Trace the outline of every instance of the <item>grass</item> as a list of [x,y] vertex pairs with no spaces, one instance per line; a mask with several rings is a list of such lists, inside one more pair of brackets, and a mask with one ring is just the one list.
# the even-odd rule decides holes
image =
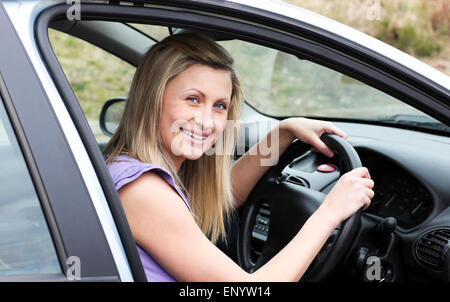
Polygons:
[[285,0],[285,2],[300,6],[336,20],[377,38],[401,50],[426,62],[446,74],[450,74],[450,32],[450,0],[348,0],[344,1],[332,0],[325,1],[309,0]]

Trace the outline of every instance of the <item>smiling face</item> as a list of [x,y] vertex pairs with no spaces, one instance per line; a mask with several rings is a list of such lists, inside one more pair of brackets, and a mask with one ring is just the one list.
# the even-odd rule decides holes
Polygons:
[[177,169],[181,166],[184,159],[194,160],[200,158],[215,142],[225,129],[232,92],[231,72],[224,70],[219,70],[203,65],[195,64],[179,74],[167,83],[163,98],[162,116],[160,122],[160,133],[164,147],[168,150]]

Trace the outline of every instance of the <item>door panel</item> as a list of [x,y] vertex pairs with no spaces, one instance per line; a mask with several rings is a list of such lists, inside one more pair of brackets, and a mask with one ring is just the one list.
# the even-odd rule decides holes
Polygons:
[[80,278],[88,280],[93,278],[97,280],[118,280],[119,276],[113,258],[90,197],[67,142],[39,80],[17,35],[2,5],[0,3],[0,39],[2,43],[0,47],[1,96],[15,132],[40,201],[55,245],[62,271],[67,272],[68,268],[67,261],[70,256],[78,257],[80,264]]

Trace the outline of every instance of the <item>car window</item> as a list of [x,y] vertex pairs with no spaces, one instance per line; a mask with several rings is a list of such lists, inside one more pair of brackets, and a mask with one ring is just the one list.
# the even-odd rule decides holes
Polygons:
[[47,224],[35,189],[19,146],[0,97],[0,166],[3,170],[0,174],[0,275],[44,274],[53,273],[61,273],[61,269]]
[[396,115],[424,115],[422,112],[384,93],[348,76],[317,64],[274,49],[238,40],[220,42],[232,55],[235,60],[235,67],[240,77],[246,101],[262,113],[273,116],[307,116],[363,119],[368,118],[384,118]]
[[99,117],[103,105],[108,99],[119,97],[127,97],[130,85],[136,68],[128,63],[94,45],[85,41],[59,31],[49,29],[49,38],[53,49],[69,82],[71,87],[75,94],[94,134],[98,143],[109,141],[109,137],[102,133],[99,123]]
[[[246,102],[263,114],[276,117],[298,116],[373,120],[385,123],[403,124],[416,127],[450,131],[448,127],[411,106],[383,92],[338,72],[307,60],[267,47],[239,40],[232,40],[218,42],[230,52],[235,61],[234,65],[241,82]],[[115,56],[85,41],[58,31],[49,29],[49,35],[52,46],[98,142],[105,143],[109,138],[102,133],[99,124],[99,116],[104,102],[111,98],[126,97],[136,68]],[[129,23],[128,25],[138,29],[156,42],[171,34],[169,28],[163,26]]]
[[155,25],[145,24],[129,23],[127,24],[137,29],[145,34],[151,38],[155,41],[160,41],[171,34],[169,28]]

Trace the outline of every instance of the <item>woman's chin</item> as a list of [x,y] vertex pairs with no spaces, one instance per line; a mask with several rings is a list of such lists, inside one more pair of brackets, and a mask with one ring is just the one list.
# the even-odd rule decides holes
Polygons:
[[195,147],[193,148],[183,148],[183,150],[181,152],[181,156],[186,159],[191,160],[196,160],[203,156],[203,155],[205,152],[206,151],[202,149],[204,148],[199,147]]

